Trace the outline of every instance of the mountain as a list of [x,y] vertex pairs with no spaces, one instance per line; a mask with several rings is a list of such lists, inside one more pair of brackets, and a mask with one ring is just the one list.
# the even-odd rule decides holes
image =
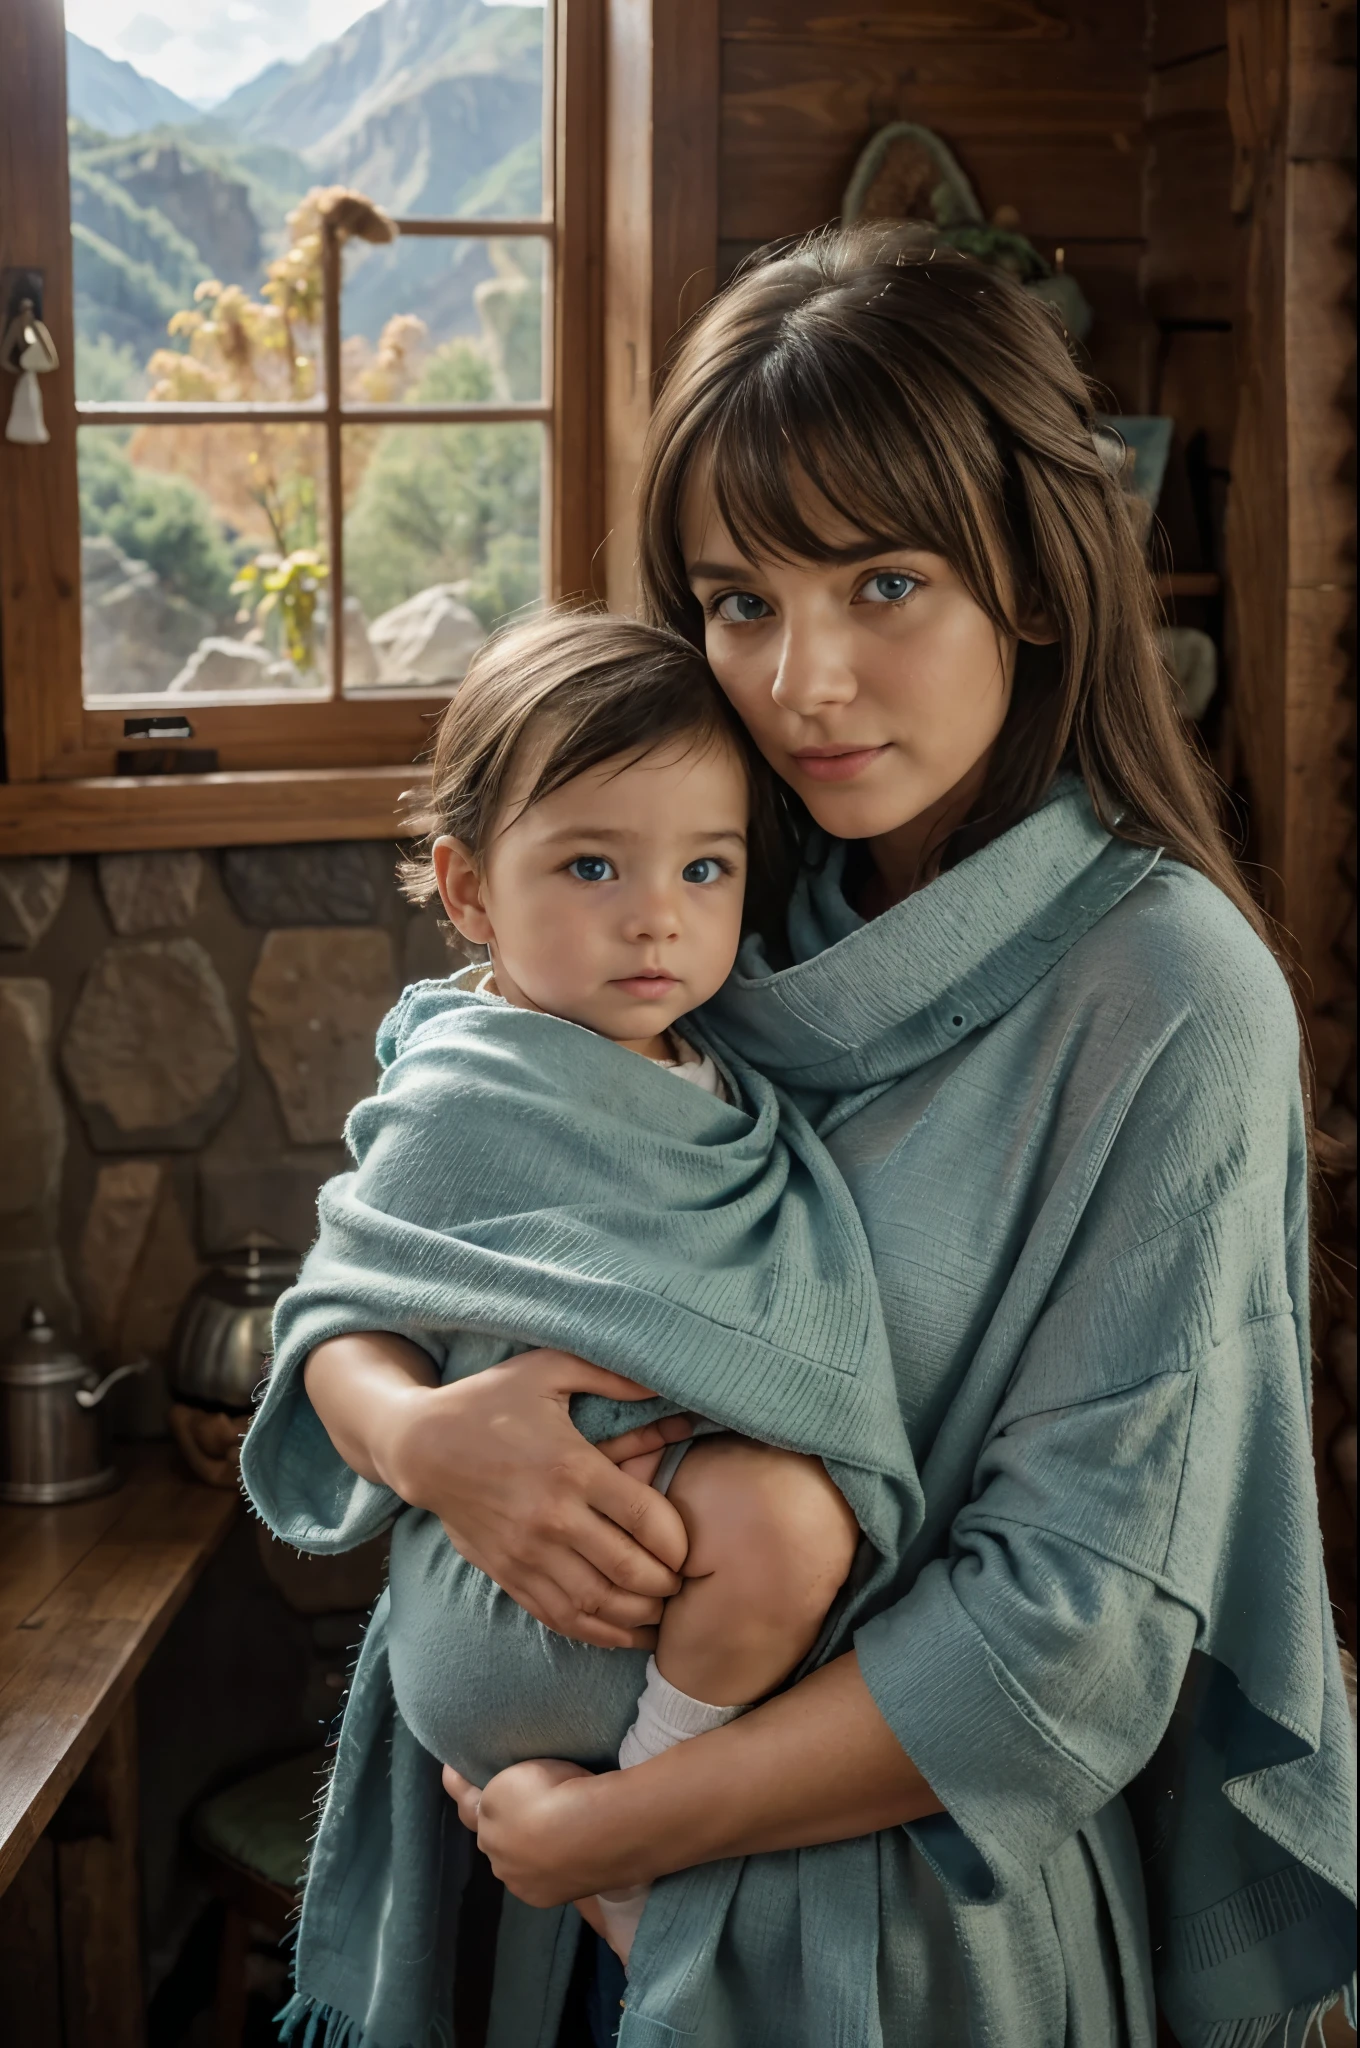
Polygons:
[[[154,349],[166,345],[166,321],[208,276],[258,289],[264,263],[281,248],[287,214],[311,185],[347,183],[397,213],[473,216],[536,213],[541,200],[542,9],[469,0],[387,0],[299,64],[275,62],[204,114],[134,71],[68,36],[72,122],[70,148],[80,391],[83,397],[130,397],[145,389],[143,366]],[[394,311],[417,313],[437,338],[479,331],[476,290],[495,273],[485,244],[412,239],[385,250],[355,246],[346,259],[345,330],[375,340]]]
[[193,122],[200,118],[199,110],[166,88],[139,73],[130,63],[114,60],[68,31],[66,36],[68,116],[110,136],[119,137],[161,125]]

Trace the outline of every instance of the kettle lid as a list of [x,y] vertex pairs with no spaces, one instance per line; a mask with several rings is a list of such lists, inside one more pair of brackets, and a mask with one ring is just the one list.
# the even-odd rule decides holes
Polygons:
[[86,1373],[89,1369],[88,1363],[53,1326],[41,1305],[35,1302],[29,1305],[23,1317],[19,1334],[0,1352],[0,1377],[15,1376],[30,1380],[36,1377],[65,1377],[74,1372]]

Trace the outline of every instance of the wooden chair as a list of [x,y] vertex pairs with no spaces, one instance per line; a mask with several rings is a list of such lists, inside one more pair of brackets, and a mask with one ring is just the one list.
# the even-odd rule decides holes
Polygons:
[[219,2048],[241,2048],[246,2016],[248,1959],[252,1926],[262,1927],[278,1942],[288,1933],[300,1903],[302,1873],[328,1757],[318,1749],[258,1772],[202,1801],[191,1816],[190,1829],[195,1861],[225,1910],[218,1957],[215,2005]]

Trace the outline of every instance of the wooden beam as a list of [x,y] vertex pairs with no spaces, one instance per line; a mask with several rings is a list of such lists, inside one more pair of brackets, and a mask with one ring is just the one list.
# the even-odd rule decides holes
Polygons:
[[606,0],[605,412],[605,585],[612,608],[630,610],[636,599],[633,493],[652,405],[670,345],[678,331],[715,289],[717,256],[719,48],[718,0]]
[[0,787],[0,856],[70,852],[134,851],[354,839],[396,839],[403,836],[401,800],[405,791],[421,789],[425,779],[419,769],[383,767],[351,770],[277,771],[199,776],[115,777]]

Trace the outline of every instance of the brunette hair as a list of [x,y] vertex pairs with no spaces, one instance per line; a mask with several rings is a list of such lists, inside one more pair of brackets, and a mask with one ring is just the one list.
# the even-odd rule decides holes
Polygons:
[[495,834],[516,774],[532,749],[542,752],[525,808],[607,760],[642,758],[673,741],[729,744],[743,762],[751,791],[751,866],[758,870],[762,839],[771,829],[772,778],[712,676],[704,657],[689,640],[665,628],[598,612],[557,609],[497,633],[478,650],[436,729],[429,799],[411,825],[420,843],[398,872],[408,898],[423,905],[438,892],[431,855],[434,839],[449,834],[481,859]]
[[687,329],[655,408],[640,486],[640,578],[646,615],[702,646],[704,620],[687,580],[678,524],[686,485],[702,472],[731,536],[747,555],[834,562],[839,554],[811,524],[797,494],[803,480],[862,538],[889,548],[914,547],[944,555],[998,631],[1014,635],[1022,618],[1044,617],[1058,636],[1055,645],[1019,644],[1012,701],[975,806],[934,855],[934,868],[950,865],[1025,817],[1064,765],[1082,775],[1099,819],[1121,839],[1163,849],[1216,883],[1278,955],[1269,923],[1245,886],[1220,829],[1214,780],[1179,717],[1156,639],[1155,591],[1118,482],[1118,466],[1097,426],[1091,390],[1070,356],[1053,312],[1005,275],[935,245],[927,229],[881,223],[821,232],[752,264]]

